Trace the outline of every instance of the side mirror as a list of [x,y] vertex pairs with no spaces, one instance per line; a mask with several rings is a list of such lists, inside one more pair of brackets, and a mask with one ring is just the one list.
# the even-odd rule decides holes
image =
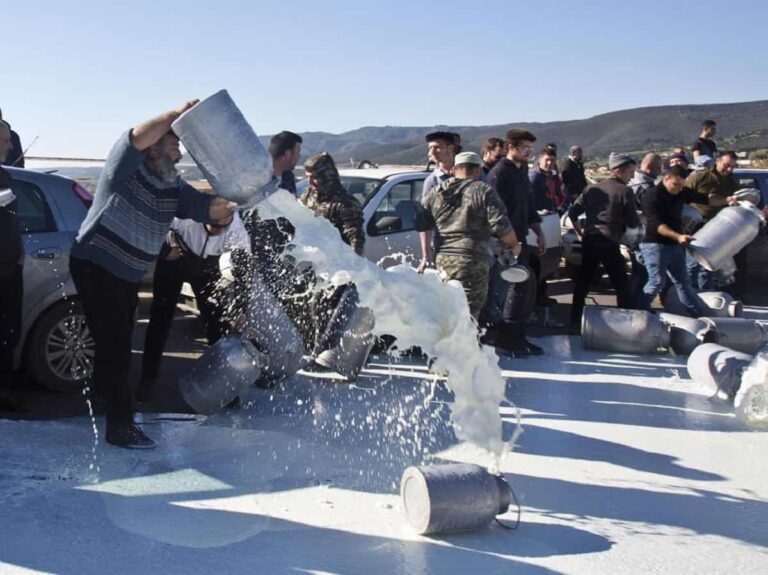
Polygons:
[[401,231],[402,227],[402,223],[401,218],[394,216],[384,216],[369,225],[369,235],[378,235],[390,232]]

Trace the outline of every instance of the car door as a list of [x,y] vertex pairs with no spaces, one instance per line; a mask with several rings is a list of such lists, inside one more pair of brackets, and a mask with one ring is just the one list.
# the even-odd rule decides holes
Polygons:
[[19,217],[25,253],[23,278],[24,284],[23,316],[24,318],[50,294],[58,290],[64,295],[65,283],[68,278],[68,252],[72,240],[70,232],[59,231],[52,209],[46,196],[40,186],[30,181],[25,181],[14,174],[12,189],[17,198],[17,212]]
[[370,202],[367,211],[370,216],[366,218],[366,243],[365,254],[367,258],[386,267],[401,263],[403,255],[408,263],[415,264],[420,261],[421,256],[419,235],[414,226],[416,214],[420,204],[423,181],[427,174],[418,173],[411,176],[400,176],[385,184]]

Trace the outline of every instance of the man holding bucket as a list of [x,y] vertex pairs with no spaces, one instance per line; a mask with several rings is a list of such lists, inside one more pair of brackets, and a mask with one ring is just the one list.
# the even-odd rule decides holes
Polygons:
[[483,162],[478,155],[472,152],[463,152],[455,157],[453,177],[437,186],[427,198],[416,220],[416,229],[427,234],[427,241],[422,243],[422,261],[430,261],[429,246],[429,233],[436,228],[442,239],[436,255],[436,266],[450,279],[456,279],[462,284],[468,300],[471,316],[477,320],[487,298],[490,264],[489,249],[492,236],[498,237],[516,256],[520,254],[521,247],[503,204],[491,186],[480,180]]
[[104,165],[92,204],[71,248],[70,271],[83,304],[87,322],[95,342],[94,383],[95,391],[106,398],[106,442],[116,446],[135,449],[152,449],[157,445],[134,424],[132,392],[128,379],[131,359],[131,342],[140,282],[160,251],[173,217],[190,218],[206,223],[231,217],[235,204],[223,198],[198,191],[178,177],[175,166],[181,158],[178,138],[170,129],[173,122],[199,101],[191,100],[124,133],[113,147]]

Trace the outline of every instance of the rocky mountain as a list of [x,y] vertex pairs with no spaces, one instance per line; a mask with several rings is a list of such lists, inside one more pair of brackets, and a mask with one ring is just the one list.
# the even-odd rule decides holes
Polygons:
[[[426,147],[423,139],[425,134],[440,128],[461,133],[464,149],[479,151],[485,139],[492,136],[503,137],[507,129],[513,126],[522,127],[534,133],[541,144],[555,142],[564,153],[570,145],[578,144],[583,147],[588,158],[602,158],[614,150],[637,153],[653,150],[663,151],[679,145],[691,146],[698,135],[700,123],[705,119],[714,119],[718,125],[717,141],[721,150],[729,147],[740,151],[768,148],[768,100],[743,103],[700,105],[679,105],[639,108],[606,113],[586,119],[540,123],[519,122],[489,126],[364,127],[344,133],[309,132],[301,134],[304,139],[303,157],[326,150],[341,164],[368,160],[381,164],[421,164],[426,162]],[[263,137],[266,144],[270,137]]]

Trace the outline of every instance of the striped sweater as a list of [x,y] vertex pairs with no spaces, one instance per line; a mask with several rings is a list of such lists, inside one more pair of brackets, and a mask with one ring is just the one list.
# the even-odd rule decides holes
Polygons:
[[139,283],[159,253],[170,225],[174,217],[209,222],[209,211],[212,195],[200,192],[179,178],[173,183],[164,182],[151,175],[144,164],[145,153],[132,147],[129,130],[118,141],[109,154],[99,180],[93,202],[72,246],[71,257],[94,262],[122,280],[133,283]]

